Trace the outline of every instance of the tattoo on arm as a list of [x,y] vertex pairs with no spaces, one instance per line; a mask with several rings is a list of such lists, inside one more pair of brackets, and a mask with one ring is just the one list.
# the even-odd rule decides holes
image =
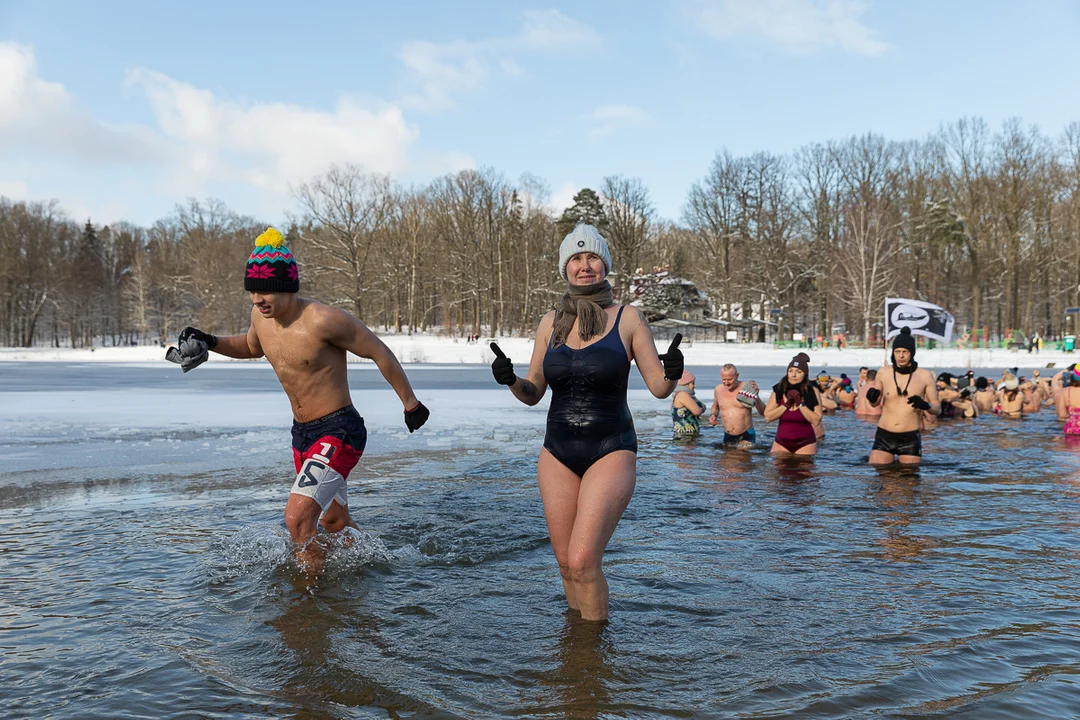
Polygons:
[[519,379],[519,388],[522,395],[529,398],[537,397],[537,388],[530,382],[523,379]]

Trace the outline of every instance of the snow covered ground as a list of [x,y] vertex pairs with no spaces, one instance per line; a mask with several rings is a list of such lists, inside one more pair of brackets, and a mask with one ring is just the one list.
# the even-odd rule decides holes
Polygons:
[[[976,368],[999,369],[1010,367],[1025,369],[1054,367],[1062,368],[1080,360],[1080,354],[1045,350],[1041,353],[998,349],[988,350],[920,349],[916,356],[921,366],[929,368]],[[494,359],[486,338],[473,345],[463,340],[429,335],[389,335],[380,336],[404,364],[463,365],[487,365]],[[31,362],[41,361],[127,363],[164,363],[164,349],[154,346],[104,347],[94,349],[0,348],[0,361]],[[718,366],[730,362],[742,367],[768,367],[785,366],[797,351],[789,348],[778,349],[766,344],[697,343],[681,345],[687,364],[695,366]],[[812,368],[879,366],[886,360],[886,352],[881,349],[844,349],[826,348],[809,350]],[[532,340],[524,338],[498,338],[499,346],[519,365],[527,364],[532,350]],[[212,353],[210,363],[245,363],[266,361],[234,361]]]

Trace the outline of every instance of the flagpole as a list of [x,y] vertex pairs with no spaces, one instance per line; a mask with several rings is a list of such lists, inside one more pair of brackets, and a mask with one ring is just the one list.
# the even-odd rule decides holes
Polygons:
[[889,360],[887,348],[888,344],[889,323],[888,304],[888,297],[886,297],[883,319],[883,346],[882,346],[884,357],[882,366],[888,366]]

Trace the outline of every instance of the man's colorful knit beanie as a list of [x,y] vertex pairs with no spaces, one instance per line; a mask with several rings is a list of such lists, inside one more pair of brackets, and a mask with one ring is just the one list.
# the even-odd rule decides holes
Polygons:
[[270,227],[255,240],[256,247],[248,258],[244,283],[245,290],[253,292],[288,292],[295,293],[299,291],[299,283],[298,266],[293,255],[284,244],[284,238],[278,230]]

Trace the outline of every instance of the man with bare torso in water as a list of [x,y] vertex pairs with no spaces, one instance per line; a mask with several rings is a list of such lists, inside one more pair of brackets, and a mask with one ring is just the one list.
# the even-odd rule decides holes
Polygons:
[[760,415],[764,414],[765,403],[760,399],[758,386],[752,381],[747,382],[739,380],[737,367],[729,363],[721,367],[721,382],[714,390],[714,400],[708,420],[710,425],[715,426],[722,422],[725,431],[723,443],[754,444],[756,438],[752,417],[755,407]]
[[857,393],[855,404],[856,414],[871,417],[879,417],[882,411],[880,405],[871,404],[866,397],[867,392],[873,387],[877,376],[877,369],[872,369],[867,371],[861,381],[861,385]]
[[919,368],[914,359],[916,344],[909,328],[905,326],[894,339],[892,346],[892,365],[880,368],[873,383],[867,391],[866,398],[871,405],[883,407],[869,460],[870,464],[880,465],[892,463],[896,457],[901,464],[917,464],[921,462],[921,411],[928,411],[937,416],[940,412],[935,379],[930,371]]
[[166,358],[181,365],[185,373],[203,363],[211,350],[236,359],[267,357],[290,401],[293,413],[292,440],[296,477],[285,508],[286,527],[297,546],[296,557],[301,566],[314,576],[321,572],[325,551],[315,540],[319,523],[330,534],[356,525],[349,514],[346,479],[366,447],[367,432],[363,420],[352,404],[347,377],[346,352],[373,360],[403,404],[405,424],[412,433],[428,420],[429,410],[418,401],[396,356],[358,319],[345,311],[297,295],[299,288],[298,268],[280,233],[271,227],[256,240],[256,247],[248,260],[244,284],[253,304],[250,327],[246,334],[220,337],[189,327],[180,333],[177,348],[169,348]]

